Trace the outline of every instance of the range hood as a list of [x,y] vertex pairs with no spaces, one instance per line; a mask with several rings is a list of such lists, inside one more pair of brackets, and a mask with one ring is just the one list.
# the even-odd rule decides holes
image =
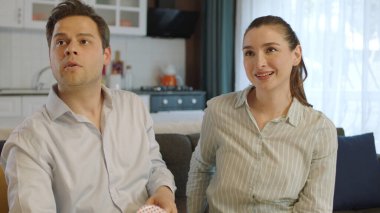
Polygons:
[[199,13],[194,11],[184,11],[175,9],[165,8],[148,8],[147,29],[147,36],[153,37],[176,38],[190,38],[194,31],[197,21]]

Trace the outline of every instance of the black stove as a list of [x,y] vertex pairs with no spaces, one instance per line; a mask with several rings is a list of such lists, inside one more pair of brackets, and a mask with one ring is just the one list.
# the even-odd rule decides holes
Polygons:
[[193,88],[189,86],[163,86],[157,85],[159,86],[142,86],[140,87],[140,91],[155,92],[175,91],[193,91]]

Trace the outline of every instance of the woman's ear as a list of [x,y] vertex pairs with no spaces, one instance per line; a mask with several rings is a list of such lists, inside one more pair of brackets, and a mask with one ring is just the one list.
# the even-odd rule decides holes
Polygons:
[[297,45],[295,49],[293,51],[293,66],[295,66],[299,65],[300,61],[301,63],[302,55],[302,49],[300,45]]

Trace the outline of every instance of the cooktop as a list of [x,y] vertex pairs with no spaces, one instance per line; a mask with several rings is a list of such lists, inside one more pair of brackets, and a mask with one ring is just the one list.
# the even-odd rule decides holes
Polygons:
[[162,86],[159,85],[155,86],[142,86],[140,87],[140,91],[157,92],[174,91],[193,91],[193,88],[189,86]]

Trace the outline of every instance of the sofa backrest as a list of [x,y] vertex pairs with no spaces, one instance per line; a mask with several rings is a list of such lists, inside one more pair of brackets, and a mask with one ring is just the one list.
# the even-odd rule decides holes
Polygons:
[[175,134],[156,134],[155,137],[160,146],[160,151],[162,155],[163,160],[165,161],[168,168],[174,176],[175,181],[177,189],[176,192],[176,197],[186,197],[186,185],[188,177],[188,172],[190,167],[190,163],[191,157],[193,150],[191,141],[189,137],[185,135]]

